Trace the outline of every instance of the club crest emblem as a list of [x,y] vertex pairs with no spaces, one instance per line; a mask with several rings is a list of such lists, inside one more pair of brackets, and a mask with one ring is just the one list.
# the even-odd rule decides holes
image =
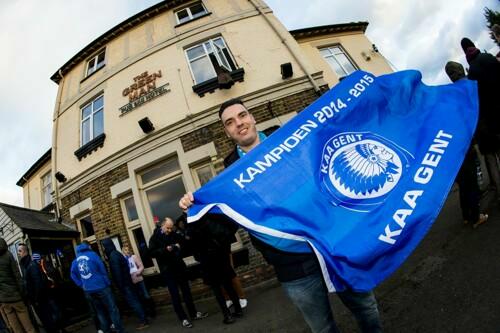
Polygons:
[[334,205],[340,206],[350,209],[367,212],[384,201],[386,197],[397,184],[408,168],[413,157],[410,153],[388,140],[375,134],[367,132],[359,133],[352,132],[338,134],[329,140],[323,149],[320,174],[320,178],[323,190],[330,196]]
[[77,258],[77,262],[78,268],[80,275],[83,279],[89,279],[91,276],[92,278],[92,273],[90,270],[88,263],[89,258],[86,256],[81,256]]

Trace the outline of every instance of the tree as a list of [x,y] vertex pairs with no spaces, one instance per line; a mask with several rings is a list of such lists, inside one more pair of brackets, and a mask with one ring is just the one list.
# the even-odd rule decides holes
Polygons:
[[484,9],[484,15],[487,21],[487,26],[490,30],[490,36],[499,47],[500,43],[496,41],[495,37],[491,31],[492,27],[496,24],[500,25],[500,12],[492,10],[486,7]]

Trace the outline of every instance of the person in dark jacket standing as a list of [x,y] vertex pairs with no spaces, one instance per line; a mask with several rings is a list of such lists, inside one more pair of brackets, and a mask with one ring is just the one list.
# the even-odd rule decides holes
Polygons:
[[156,258],[162,277],[166,283],[169,291],[174,309],[183,327],[190,328],[193,326],[191,322],[188,318],[182,306],[179,291],[180,289],[190,317],[195,320],[205,318],[208,314],[197,311],[193,301],[189,284],[186,267],[181,255],[181,249],[183,242],[183,237],[174,232],[174,225],[173,220],[167,217],[163,221],[159,221],[149,241],[149,249],[151,257]]
[[22,272],[24,286],[27,293],[28,299],[41,321],[43,326],[48,333],[54,333],[60,331],[57,326],[51,312],[51,306],[49,301],[48,288],[38,264],[34,261],[32,259],[25,244],[20,244],[18,247],[18,254],[20,258],[20,265]]
[[35,330],[29,317],[28,310],[22,299],[23,294],[25,293],[21,276],[15,259],[8,249],[6,241],[2,238],[0,238],[0,310],[6,318],[6,323],[13,332],[14,333],[34,333]]
[[[473,141],[468,150],[456,179],[459,189],[460,207],[461,207],[464,224],[472,223],[473,229],[486,222],[488,218],[488,214],[480,214],[480,198],[481,194],[477,179],[477,175],[476,162],[478,158],[476,151],[474,147]],[[460,63],[449,61],[445,66],[445,70],[450,79],[453,83],[466,78],[464,68]]]
[[[295,253],[283,252],[268,245],[250,234],[253,245],[261,252],[266,261],[274,267],[277,277],[288,296],[301,312],[312,332],[338,332],[331,309],[327,289],[322,276],[321,269],[316,257],[313,253]],[[256,130],[256,120],[239,99],[232,99],[223,103],[220,108],[219,113],[225,132],[237,145],[232,153],[225,158],[224,164],[227,168],[265,139],[266,135]],[[371,333],[382,332],[376,299],[372,292],[360,293],[349,290],[343,292],[337,293],[344,304],[349,308],[356,318],[362,332]],[[179,207],[184,210],[191,206],[194,200],[193,194],[189,191],[179,200]]]
[[135,329],[140,330],[149,327],[144,310],[141,304],[138,296],[133,286],[133,283],[129,271],[129,267],[127,259],[119,252],[117,251],[113,241],[109,238],[102,240],[102,244],[109,264],[112,279],[124,298],[139,318],[140,323]]
[[[223,215],[208,214],[205,218],[199,221],[187,225],[192,246],[194,258],[200,263],[203,276],[204,282],[210,286],[212,290],[223,315],[223,324],[230,324],[234,322],[234,317],[242,317],[243,314],[238,295],[232,285],[232,280],[236,275],[231,265],[230,259],[232,234],[238,229],[236,224]],[[224,288],[229,296],[234,305],[234,313],[231,313],[226,303],[222,288]],[[230,231],[225,234],[225,230]],[[185,220],[185,214],[182,219]]]
[[76,247],[77,258],[72,262],[71,269],[71,277],[77,286],[83,289],[87,297],[93,305],[99,321],[101,329],[106,333],[111,332],[111,324],[107,318],[110,318],[116,332],[120,333],[124,333],[124,329],[121,321],[120,314],[110,287],[110,281],[108,277],[106,269],[103,262],[99,256],[92,250],[86,241]]
[[477,81],[478,85],[479,105],[479,118],[475,136],[478,141],[480,151],[485,157],[491,182],[496,186],[496,194],[498,202],[500,203],[500,103],[498,103],[498,87],[500,87],[500,62],[491,54],[481,52],[468,37],[461,40],[461,45],[469,65],[468,79]]

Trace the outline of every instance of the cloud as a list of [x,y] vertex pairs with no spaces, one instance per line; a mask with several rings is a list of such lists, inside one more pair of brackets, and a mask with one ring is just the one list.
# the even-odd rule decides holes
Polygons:
[[[21,204],[23,191],[14,184],[22,175],[51,145],[52,115],[58,86],[48,79],[61,66],[85,46],[117,24],[140,11],[160,1],[158,0],[137,1],[133,0],[79,1],[48,0],[44,1],[12,0],[2,2],[0,16],[2,27],[0,34],[2,49],[0,96],[2,103],[0,110],[1,133],[0,152],[3,161],[0,176],[1,191],[0,201]],[[443,70],[444,65],[449,59],[466,63],[460,47],[460,39],[465,36],[471,38],[480,48],[496,53],[498,49],[489,38],[482,7],[497,8],[498,0],[464,0],[451,3],[447,0],[419,1],[371,0],[346,1],[316,0],[265,0],[289,30],[313,26],[362,21],[369,21],[367,36],[376,45],[384,56],[399,69],[415,68],[422,71],[425,82],[432,84],[449,82]]]

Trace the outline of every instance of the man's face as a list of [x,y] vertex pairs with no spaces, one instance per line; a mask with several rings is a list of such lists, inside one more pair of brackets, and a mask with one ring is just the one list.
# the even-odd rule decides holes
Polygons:
[[174,225],[172,220],[167,218],[161,228],[163,232],[164,233],[168,235],[169,234],[173,232],[174,226]]
[[258,141],[258,137],[255,125],[256,123],[254,118],[242,104],[234,104],[225,109],[221,116],[221,120],[224,126],[226,134],[236,142],[240,147],[253,147]]
[[19,245],[17,252],[19,257],[22,258],[26,256],[27,255],[28,255],[27,247],[21,245],[20,247]]

